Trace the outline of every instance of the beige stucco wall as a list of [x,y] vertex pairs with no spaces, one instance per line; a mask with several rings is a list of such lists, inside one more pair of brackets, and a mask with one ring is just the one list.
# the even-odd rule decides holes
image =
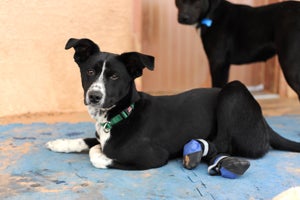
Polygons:
[[97,0],[93,1],[81,0],[53,0],[49,1],[27,0],[2,0],[0,4],[0,82],[0,116],[19,114],[25,113],[61,111],[80,111],[85,110],[83,103],[83,93],[81,87],[80,77],[78,68],[73,61],[73,50],[65,51],[64,48],[66,41],[71,37],[79,38],[84,37],[91,38],[99,44],[101,49],[118,53],[125,51],[135,50],[133,24],[133,5],[132,0]]

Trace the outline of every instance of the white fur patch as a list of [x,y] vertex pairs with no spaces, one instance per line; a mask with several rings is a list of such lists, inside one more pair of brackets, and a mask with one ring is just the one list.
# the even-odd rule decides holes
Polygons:
[[52,151],[57,152],[69,153],[72,152],[81,152],[85,150],[88,150],[89,148],[86,144],[82,138],[78,139],[59,139],[46,143],[46,147]]
[[98,140],[101,145],[102,149],[104,149],[105,144],[110,137],[110,131],[106,132],[104,131],[104,127],[100,125],[103,123],[107,122],[107,118],[106,113],[103,113],[97,117],[96,121],[97,121],[95,125],[96,130],[99,135],[100,140],[99,138]]
[[104,104],[106,96],[106,91],[104,81],[104,72],[106,68],[106,62],[105,60],[102,67],[102,71],[99,77],[89,88],[87,92],[86,98],[86,102],[89,104],[90,103],[89,96],[89,92],[94,91],[100,91],[103,96],[102,97],[100,102],[100,106]]
[[92,119],[93,118],[94,120],[98,120],[96,119],[99,118],[100,112],[100,108],[89,105],[87,106],[88,112]]
[[104,131],[104,127],[100,124],[107,122],[107,112],[100,112],[100,109],[96,108],[92,106],[88,106],[88,110],[90,114],[96,121],[95,127],[97,132],[99,136],[98,140],[100,144],[92,147],[89,152],[90,160],[93,166],[97,168],[107,168],[111,163],[112,165],[112,160],[105,155],[102,151],[104,148],[105,144],[110,137],[110,131]]
[[99,168],[106,168],[110,165],[112,164],[113,160],[109,158],[106,157],[101,150],[101,148],[100,143],[99,145],[93,146],[90,150],[89,152],[90,160],[94,167]]

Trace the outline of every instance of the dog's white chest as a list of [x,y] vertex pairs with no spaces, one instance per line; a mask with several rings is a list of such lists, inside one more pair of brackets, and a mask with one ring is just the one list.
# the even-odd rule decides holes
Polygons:
[[96,120],[96,122],[95,127],[97,132],[99,136],[99,138],[98,140],[101,145],[102,150],[103,149],[105,145],[105,144],[110,137],[110,130],[108,130],[104,131],[104,127],[100,124],[102,124],[108,121],[107,120],[106,112],[104,112],[100,114],[100,110],[101,109],[97,108],[91,106],[88,106],[88,111],[91,117]]
[[98,134],[99,134],[99,138],[98,141],[100,142],[102,149],[103,149],[107,141],[110,137],[110,130],[105,130],[103,126],[101,124],[105,123],[106,121],[107,123],[107,117],[105,115],[107,114],[103,114],[99,116],[96,120],[97,120],[96,123],[95,127]]

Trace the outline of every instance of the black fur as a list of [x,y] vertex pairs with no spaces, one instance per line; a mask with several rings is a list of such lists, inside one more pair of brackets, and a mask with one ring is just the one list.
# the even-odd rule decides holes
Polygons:
[[[108,158],[113,159],[113,163],[107,167],[123,169],[146,169],[159,167],[167,163],[169,159],[181,156],[183,147],[190,139],[206,139],[213,143],[220,153],[256,158],[263,156],[269,150],[270,146],[284,150],[300,152],[300,144],[283,138],[271,129],[264,119],[259,105],[242,83],[235,81],[227,84],[221,89],[216,88],[208,89],[195,89],[177,95],[167,96],[154,96],[135,90],[134,79],[142,74],[142,68],[154,69],[154,57],[134,52],[118,55],[99,51],[95,52],[86,58],[87,53],[83,52],[84,60],[80,58],[78,63],[81,73],[83,87],[85,94],[92,82],[98,78],[102,71],[101,65],[106,62],[104,79],[108,100],[101,105],[97,104],[91,106],[98,108],[105,108],[114,105],[116,106],[107,111],[108,121],[131,104],[135,102],[135,108],[128,118],[113,126],[110,137],[107,141],[102,151]],[[89,147],[100,143],[95,139],[84,139]],[[89,77],[87,70],[94,69],[96,73],[94,77]],[[99,49],[92,41],[87,49]],[[118,74],[118,80],[109,80],[111,74]],[[77,56],[76,47],[69,44],[76,39],[72,39],[67,44],[67,48],[74,47]],[[80,45],[83,40],[77,40],[75,45]]]
[[[234,4],[224,0],[176,0],[176,4],[178,9],[178,19],[179,23],[191,25],[196,23],[201,29],[201,36],[204,48],[208,58],[210,67],[210,71],[212,78],[212,85],[215,87],[223,87],[228,81],[229,70],[231,64],[243,64],[261,61],[265,61],[277,54],[283,72],[287,82],[300,98],[300,58],[299,54],[300,50],[300,2],[290,1],[253,8],[249,6]],[[201,19],[208,18],[213,20],[211,28],[201,24]]]

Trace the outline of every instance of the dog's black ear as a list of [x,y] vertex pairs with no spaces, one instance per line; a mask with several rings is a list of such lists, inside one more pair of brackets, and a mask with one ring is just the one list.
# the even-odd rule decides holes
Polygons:
[[85,61],[92,55],[96,53],[100,52],[100,50],[97,44],[96,44],[92,41],[89,39],[85,39],[87,38],[80,39],[70,38],[66,44],[65,49],[67,50],[73,47],[75,50],[74,59],[77,64],[78,64]]
[[126,52],[128,53],[124,53],[119,56],[120,60],[124,63],[127,68],[127,69],[130,74],[134,79],[141,76],[143,74],[143,70],[145,67],[149,69],[150,70],[154,70],[154,57],[149,55],[142,54],[137,52]]

